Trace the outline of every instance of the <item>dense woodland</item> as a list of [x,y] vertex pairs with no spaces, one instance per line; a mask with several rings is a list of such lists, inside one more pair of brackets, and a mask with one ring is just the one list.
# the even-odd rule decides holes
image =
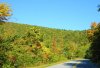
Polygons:
[[3,22],[0,26],[0,56],[1,64],[3,64],[3,68],[7,67],[8,68],[14,68],[16,66],[26,66],[31,64],[35,65],[39,65],[42,64],[51,63],[67,59],[79,58],[83,58],[85,55],[85,53],[89,47],[89,42],[86,35],[85,31],[80,31],[64,30],[54,29],[43,27],[34,26],[22,24],[10,23],[11,22],[6,23],[8,22],[4,23]]
[[12,15],[11,13],[12,11],[7,4],[0,4],[0,68],[24,68],[28,66],[35,66],[44,64],[53,63],[64,60],[68,60],[76,58],[89,58],[93,61],[97,63],[100,63],[100,44],[99,40],[100,36],[100,24],[92,23],[91,28],[92,29],[79,31],[77,30],[73,31],[73,30],[56,29],[44,27],[38,26],[29,25],[25,24],[19,24],[11,22],[7,22],[8,18]]

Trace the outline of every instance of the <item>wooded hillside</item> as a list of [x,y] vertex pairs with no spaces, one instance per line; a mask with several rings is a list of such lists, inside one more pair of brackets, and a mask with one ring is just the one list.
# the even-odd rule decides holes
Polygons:
[[34,65],[34,66],[42,64],[51,63],[63,60],[77,58],[82,58],[84,57],[86,52],[90,45],[85,31],[79,31],[65,30],[49,28],[45,27],[35,26],[24,24],[20,24],[7,22],[5,23],[1,23],[0,26],[0,52],[0,61],[1,67],[6,68],[12,68],[16,67],[25,66]]

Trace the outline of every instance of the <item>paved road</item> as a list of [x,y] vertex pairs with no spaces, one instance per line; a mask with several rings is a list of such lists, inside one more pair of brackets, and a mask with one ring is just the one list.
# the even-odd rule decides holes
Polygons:
[[69,62],[61,63],[63,64],[59,64],[52,66],[46,68],[99,68],[97,64],[92,63],[89,59],[83,59],[81,60],[74,60]]

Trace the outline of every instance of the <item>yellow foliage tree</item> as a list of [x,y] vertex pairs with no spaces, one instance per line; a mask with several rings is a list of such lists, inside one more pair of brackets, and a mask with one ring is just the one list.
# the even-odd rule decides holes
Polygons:
[[0,21],[4,21],[9,19],[7,18],[12,15],[11,14],[12,11],[8,4],[4,3],[0,3]]

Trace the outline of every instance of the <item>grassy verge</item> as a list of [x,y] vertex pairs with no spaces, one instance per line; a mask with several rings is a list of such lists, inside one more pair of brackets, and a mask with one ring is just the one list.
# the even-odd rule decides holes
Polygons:
[[83,58],[77,58],[73,59],[67,60],[68,59],[60,61],[54,63],[50,63],[44,64],[38,66],[34,66],[26,67],[27,68],[45,68],[49,66],[51,66],[62,63],[67,62],[73,60],[78,60]]

